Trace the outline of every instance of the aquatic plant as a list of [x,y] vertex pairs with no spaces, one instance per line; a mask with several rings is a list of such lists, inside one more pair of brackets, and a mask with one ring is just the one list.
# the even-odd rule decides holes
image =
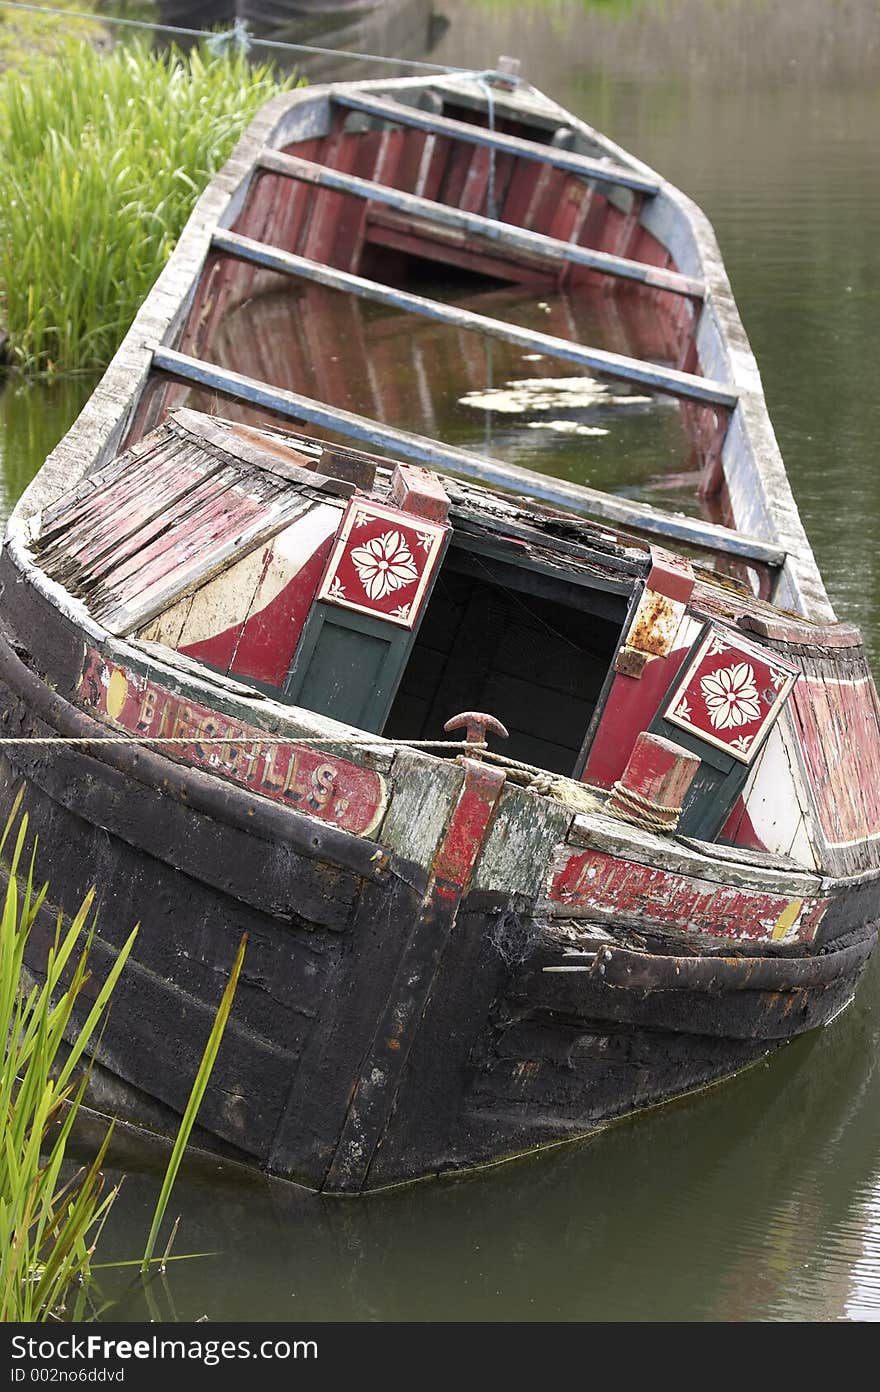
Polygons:
[[[66,929],[59,914],[54,941],[47,954],[45,980],[28,988],[22,977],[24,951],[46,897],[47,886],[35,889],[33,852],[25,873],[21,873],[28,822],[25,814],[18,825],[0,923],[0,1031],[5,1041],[0,1080],[0,1120],[4,1139],[0,1152],[0,1320],[30,1321],[58,1314],[72,1285],[88,1273],[92,1251],[116,1191],[105,1194],[101,1170],[110,1138],[109,1130],[92,1163],[65,1181],[61,1176],[70,1133],[87,1084],[87,1073],[74,1083],[76,1066],[93,1039],[136,936],[133,930],[78,1029],[69,1051],[65,1050],[65,1036],[82,1004],[95,925],[86,929],[94,895],[91,891]],[[21,794],[0,841],[0,853],[11,836]]]
[[[67,926],[59,912],[42,982],[33,980],[24,968],[25,947],[45,907],[48,887],[35,888],[35,844],[25,865],[28,815],[19,816],[21,792],[0,839],[0,855],[14,834],[0,924],[0,1032],[4,1041],[0,1081],[0,1321],[33,1322],[84,1317],[90,1293],[94,1253],[105,1221],[118,1192],[118,1185],[108,1189],[102,1172],[114,1128],[110,1124],[92,1161],[71,1173],[68,1145],[86,1093],[90,1066],[80,1067],[99,1034],[112,994],[137,936],[134,928],[96,991],[90,980],[95,927],[92,889]],[[242,939],[191,1093],[162,1184],[141,1265],[148,1270],[170,1195],[228,1019],[246,948]]]
[[7,72],[0,79],[0,153],[5,173],[0,185],[0,321],[5,322],[13,364],[32,374],[105,366],[173,248],[199,194],[224,161],[255,112],[274,94],[298,83],[296,76],[275,77],[270,66],[251,66],[242,54],[212,55],[204,51],[152,53],[140,42],[101,55],[86,43],[69,42],[57,60],[26,72]]

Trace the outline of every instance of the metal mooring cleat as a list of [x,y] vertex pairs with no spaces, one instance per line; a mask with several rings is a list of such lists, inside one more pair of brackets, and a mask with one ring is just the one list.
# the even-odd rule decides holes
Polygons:
[[444,732],[451,733],[466,728],[466,743],[475,746],[472,757],[481,758],[481,748],[486,744],[486,733],[490,732],[504,739],[509,738],[509,733],[503,724],[494,717],[483,712],[469,711],[458,714],[444,724]]

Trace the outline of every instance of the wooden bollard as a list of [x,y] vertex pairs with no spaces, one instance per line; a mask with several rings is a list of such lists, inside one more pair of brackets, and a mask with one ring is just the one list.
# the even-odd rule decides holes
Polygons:
[[390,501],[400,509],[439,523],[445,523],[448,517],[450,502],[440,479],[436,473],[415,465],[399,464],[395,468],[391,481]]
[[667,832],[674,830],[678,823],[685,798],[701,761],[698,757],[666,738],[649,732],[641,732],[638,737],[630,758],[619,780],[614,784],[607,806],[608,811],[649,830]]

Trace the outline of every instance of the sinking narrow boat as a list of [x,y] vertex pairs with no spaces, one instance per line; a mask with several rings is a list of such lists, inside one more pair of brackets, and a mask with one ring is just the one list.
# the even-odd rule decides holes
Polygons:
[[[233,1014],[200,1116],[203,1143],[320,1190],[356,1193],[578,1137],[613,1119],[720,1080],[845,1008],[875,941],[880,893],[880,747],[877,699],[858,631],[835,619],[798,516],[712,232],[700,212],[662,178],[504,69],[498,75],[309,87],[267,105],[201,202],[91,401],[19,502],[3,545],[0,662],[3,809],[23,782],[59,906],[71,911],[93,881],[102,889],[96,959],[108,966],[136,920],[142,926],[97,1050],[93,1083],[105,1107],[162,1130],[176,1125],[242,932],[249,942]],[[630,426],[659,458],[676,431],[694,496],[675,512],[524,465]],[[455,431],[442,427],[433,362],[445,353],[461,371]],[[28,969],[39,977],[55,925],[49,911],[31,940]],[[475,426],[489,400],[503,426],[495,459]],[[487,380],[485,344],[504,354],[506,381]]]

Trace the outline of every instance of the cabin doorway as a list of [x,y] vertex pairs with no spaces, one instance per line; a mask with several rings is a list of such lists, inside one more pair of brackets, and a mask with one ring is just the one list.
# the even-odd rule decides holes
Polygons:
[[628,596],[561,578],[452,544],[436,584],[383,732],[388,738],[442,739],[444,722],[461,711],[477,709],[493,714],[507,727],[511,738],[502,745],[504,754],[562,775],[578,777],[586,733],[619,641],[627,611]]

